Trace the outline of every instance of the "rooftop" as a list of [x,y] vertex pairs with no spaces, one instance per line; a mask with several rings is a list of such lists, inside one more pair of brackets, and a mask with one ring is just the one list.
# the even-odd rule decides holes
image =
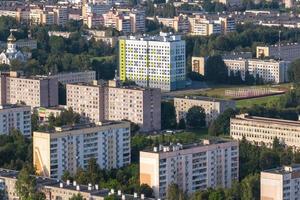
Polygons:
[[300,164],[293,164],[289,166],[284,166],[280,167],[267,170],[263,171],[264,172],[278,174],[288,174],[292,172],[299,171],[300,171]]
[[3,105],[0,105],[0,112],[2,110],[15,108],[19,108],[24,107],[22,108],[26,107],[30,108],[30,106],[19,104],[7,104]]
[[153,36],[145,35],[135,36],[123,37],[119,37],[121,38],[129,40],[148,41],[151,41],[166,42],[181,41],[181,36],[179,35],[175,35],[171,33],[166,33],[160,32],[160,35]]
[[186,96],[184,97],[176,97],[173,99],[182,99],[197,100],[206,101],[221,102],[227,102],[232,100],[229,100],[223,99],[211,97],[201,96]]
[[284,125],[295,126],[300,127],[300,120],[296,121],[290,120],[279,119],[273,118],[262,117],[256,116],[251,116],[247,113],[243,113],[245,114],[236,115],[233,119],[238,119],[250,121],[263,122],[273,123],[278,124]]

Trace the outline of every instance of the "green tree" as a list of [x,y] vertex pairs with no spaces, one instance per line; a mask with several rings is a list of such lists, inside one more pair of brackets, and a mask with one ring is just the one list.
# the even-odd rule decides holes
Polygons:
[[188,111],[186,117],[186,123],[188,127],[193,128],[201,128],[205,126],[206,124],[205,118],[206,118],[205,110],[202,107],[198,106],[192,106]]
[[205,64],[205,78],[209,81],[215,82],[218,83],[226,83],[228,74],[226,65],[225,64],[221,56],[217,55],[213,56],[209,56]]
[[209,135],[215,136],[223,134],[229,134],[230,130],[230,118],[235,116],[238,112],[238,111],[231,108],[230,108],[226,110],[216,118],[217,119],[213,121],[209,127],[208,134],[209,132]]
[[146,196],[144,197],[149,197],[149,198],[153,197],[153,190],[149,185],[145,184],[141,184],[139,188],[139,192],[140,194],[144,194]]
[[186,127],[185,119],[183,117],[181,120],[180,118],[178,125],[178,129],[185,129]]
[[242,180],[241,185],[241,199],[244,200],[249,200],[260,199],[260,175],[258,174],[253,174],[255,175],[250,175],[246,177],[246,178]]
[[49,45],[52,53],[60,53],[64,52],[65,48],[65,43],[63,38],[61,37],[55,36],[51,36],[49,40]]
[[161,104],[161,125],[162,129],[169,129],[176,128],[176,115],[175,108],[172,102],[168,102],[164,101]]
[[289,80],[293,82],[298,84],[299,82],[300,84],[300,59],[298,59],[296,60],[291,63],[289,68],[288,71]]
[[75,196],[75,194],[68,200],[84,200],[83,196],[79,193],[77,194]]
[[184,192],[179,188],[177,184],[176,184],[173,183],[168,186],[166,197],[166,200],[184,200],[186,199],[185,196]]

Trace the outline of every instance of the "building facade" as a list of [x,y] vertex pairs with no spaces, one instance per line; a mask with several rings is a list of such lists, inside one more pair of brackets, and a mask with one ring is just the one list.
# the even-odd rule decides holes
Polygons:
[[259,76],[264,82],[269,83],[274,83],[276,84],[286,82],[288,81],[288,69],[290,62],[288,61],[278,61],[274,60],[246,59],[224,59],[224,61],[227,67],[228,71],[228,75],[229,77],[232,72],[235,73],[240,72],[242,78],[244,81],[246,72],[248,71],[250,75],[253,75],[254,77]]
[[19,105],[4,105],[0,106],[0,135],[3,134],[9,134],[11,130],[15,129],[20,131],[23,136],[27,137],[31,137],[31,109],[29,106]]
[[279,119],[271,118],[267,118],[254,116],[250,116],[247,114],[240,114],[242,115],[237,115],[233,118],[230,119],[230,134],[233,139],[242,140],[243,136],[247,140],[255,144],[260,145],[264,144],[269,147],[272,147],[273,142],[276,137],[279,141],[287,146],[292,147],[296,149],[300,149],[300,121],[283,120]]
[[94,157],[101,169],[108,169],[119,168],[130,164],[130,122],[107,122],[100,125],[89,124],[70,127],[57,127],[54,131],[42,132],[33,132],[33,163],[37,170],[37,173],[43,176],[54,178],[59,178],[63,175],[64,171],[68,171],[74,175],[79,167],[86,168],[90,159]]
[[230,108],[235,108],[235,102],[230,100],[226,100],[207,97],[197,96],[193,96],[195,97],[175,98],[174,99],[174,105],[176,112],[176,118],[178,123],[182,118],[185,119],[189,109],[193,107],[193,106],[197,106],[201,107],[205,110],[206,118],[206,124],[208,125],[214,120],[222,113],[226,110]]
[[160,130],[161,128],[161,94],[160,89],[144,88],[133,86],[120,86],[117,81],[112,80],[107,84],[102,84],[95,81],[91,84],[67,84],[67,107],[71,107],[74,111],[79,113],[83,116],[94,122],[97,122],[105,120],[128,120],[135,123],[140,126],[142,132],[146,132]]
[[80,72],[77,72],[61,73],[53,75],[50,75],[49,78],[53,78],[58,80],[61,84],[77,83],[89,83],[96,79],[96,72],[94,71],[84,71]]
[[214,188],[219,187],[230,188],[232,184],[233,180],[238,180],[239,166],[239,156],[238,143],[233,141],[212,141],[204,140],[202,143],[190,145],[183,145],[179,144],[175,145],[154,147],[153,151],[140,151],[140,184],[147,184],[153,189],[155,197],[165,199],[168,186],[172,183],[178,184],[179,188],[188,194],[190,194],[198,190],[204,190],[208,188]]
[[279,167],[274,169],[266,170],[261,172],[260,181],[261,187],[260,191],[261,195],[261,200],[298,200],[300,195],[300,165],[290,165],[292,166],[287,166]]
[[192,71],[204,76],[205,74],[205,57],[194,57],[193,55],[192,60]]
[[291,43],[287,44],[263,46],[257,46],[256,49],[256,57],[259,58],[264,57],[279,58],[285,61],[289,61],[291,62],[299,58],[300,58],[299,53],[300,55],[300,44],[296,43]]
[[120,59],[119,66],[119,73],[121,81],[130,80],[134,81],[139,85],[144,87],[159,88],[165,91],[169,91],[179,89],[185,87],[186,73],[185,43],[185,41],[180,38],[182,37],[163,33],[161,33],[160,36],[148,37],[136,37],[132,36],[125,38],[120,38],[119,43],[119,55]]

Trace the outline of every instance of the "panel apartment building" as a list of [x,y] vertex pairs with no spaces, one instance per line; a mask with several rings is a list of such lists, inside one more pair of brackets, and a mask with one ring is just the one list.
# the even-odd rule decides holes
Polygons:
[[293,164],[295,165],[288,166],[284,166],[273,169],[262,171],[260,180],[261,188],[260,192],[261,194],[261,200],[299,200],[300,194],[300,165],[298,164]]
[[256,49],[256,56],[257,58],[266,57],[275,58],[279,58],[285,61],[289,61],[291,62],[299,58],[300,58],[300,44],[298,43],[290,43],[286,44],[281,44],[279,47],[279,44],[274,45],[262,46],[257,46]]
[[204,190],[208,188],[212,188],[221,187],[230,188],[233,180],[238,180],[239,166],[239,157],[238,143],[235,141],[212,141],[204,140],[203,143],[187,145],[176,144],[176,145],[154,147],[152,151],[140,151],[140,184],[148,184],[154,191],[154,197],[164,199],[166,196],[167,188],[172,183],[176,183],[185,192],[189,194],[198,190]]
[[128,86],[126,87],[118,85],[118,81],[110,80],[107,85],[99,84],[95,81],[91,84],[84,84],[80,83],[76,84],[67,84],[67,107],[71,107],[75,111],[94,122],[105,120],[128,120],[139,125],[142,131],[147,132],[161,129],[161,94],[160,89],[153,88],[144,88],[133,86]]
[[0,135],[3,134],[9,134],[12,129],[15,129],[20,131],[23,135],[27,137],[31,137],[31,110],[30,106],[18,105],[0,105]]
[[75,72],[59,73],[54,75],[50,75],[49,78],[57,79],[58,81],[59,82],[64,85],[70,83],[89,83],[96,79],[96,72],[94,71],[82,71],[80,72]]
[[153,36],[137,37],[133,36],[127,37],[121,37],[119,40],[119,56],[120,60],[119,65],[119,73],[121,81],[130,80],[134,81],[139,85],[144,87],[159,88],[165,91],[169,91],[184,88],[186,83],[186,69],[185,42],[180,36],[172,35],[165,33],[160,33],[160,36]]
[[90,159],[95,158],[102,169],[108,169],[119,168],[130,164],[130,122],[107,122],[100,125],[91,124],[72,126],[74,127],[57,127],[54,131],[38,132],[33,132],[33,163],[37,170],[37,173],[43,176],[54,178],[60,178],[63,174],[64,171],[68,171],[74,175],[79,167],[86,168]]
[[230,108],[235,108],[235,101],[230,100],[226,100],[208,97],[198,96],[192,96],[194,97],[174,98],[174,104],[176,112],[176,118],[178,123],[183,117],[185,119],[189,109],[193,107],[193,106],[197,106],[201,107],[205,110],[206,118],[206,124],[208,125],[214,120],[222,113],[226,110]]
[[286,82],[288,81],[288,75],[287,73],[290,62],[288,61],[278,61],[274,60],[246,59],[224,59],[224,61],[228,69],[228,76],[229,76],[231,72],[237,73],[239,71],[243,80],[245,79],[245,74],[247,70],[252,76],[256,77],[257,73],[261,79],[262,78],[264,82],[271,83],[277,83],[275,84]]
[[[66,182],[60,180],[42,177],[40,176],[34,176],[35,180],[37,184],[37,190],[43,193],[47,200],[64,200],[71,199],[75,195],[80,194],[84,199],[93,200],[103,200],[107,199],[111,195],[117,195],[118,199],[127,200],[155,200],[152,198],[148,198],[143,194],[137,196],[137,193],[131,194],[126,194],[119,190],[118,191],[100,188],[99,185],[91,185],[93,184],[83,185],[79,184],[74,181],[67,180]],[[3,200],[15,200],[19,198],[16,191],[16,184],[19,171],[10,170],[6,169],[0,169],[0,192],[3,192],[5,195]]]
[[241,114],[234,117],[230,119],[230,134],[233,139],[242,140],[243,136],[247,140],[251,142],[259,145],[264,144],[269,147],[272,147],[273,141],[276,137],[281,142],[288,146],[296,149],[300,149],[300,121],[284,120],[280,119],[260,117],[254,116],[250,116],[247,114]]
[[33,108],[38,107],[49,107],[58,105],[58,83],[57,79],[54,79],[43,76],[36,76],[30,77],[20,76],[20,74],[16,72],[12,72],[6,73],[2,72],[0,76],[0,105],[11,104],[17,104],[24,103],[29,106]]

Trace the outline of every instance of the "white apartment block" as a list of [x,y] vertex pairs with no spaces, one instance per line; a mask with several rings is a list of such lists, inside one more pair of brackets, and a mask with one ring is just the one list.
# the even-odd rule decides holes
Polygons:
[[224,63],[226,64],[228,71],[228,76],[230,75],[231,71],[235,73],[239,72],[240,70],[242,78],[244,81],[246,71],[247,71],[256,78],[257,73],[261,79],[262,78],[264,82],[271,83],[277,83],[275,84],[286,82],[288,81],[288,75],[287,73],[290,62],[288,61],[279,61],[273,60],[247,59],[224,59]]
[[280,119],[260,117],[254,116],[250,116],[247,114],[240,114],[242,115],[237,115],[233,118],[230,119],[230,134],[232,138],[238,140],[242,140],[244,136],[245,139],[255,144],[259,145],[263,144],[269,147],[272,147],[273,142],[275,138],[278,138],[280,142],[284,144],[289,147],[292,147],[296,149],[300,149],[300,121],[284,120]]
[[119,168],[130,164],[130,122],[107,122],[100,125],[91,124],[79,125],[71,127],[56,127],[56,129],[52,131],[42,132],[33,132],[33,163],[37,170],[37,173],[43,176],[59,179],[63,174],[64,171],[68,171],[74,175],[79,167],[86,168],[90,159],[95,158],[101,169],[108,169]]
[[206,124],[208,125],[214,120],[222,113],[226,110],[230,108],[235,108],[235,101],[230,100],[226,100],[208,97],[198,96],[192,96],[194,97],[174,98],[174,105],[176,112],[176,118],[178,123],[182,118],[185,119],[189,109],[193,107],[193,106],[197,106],[201,107],[205,110],[206,118]]
[[116,81],[112,80],[107,84],[100,84],[96,81],[91,84],[84,84],[80,83],[76,84],[67,84],[67,107],[71,107],[72,109],[93,122],[98,122],[104,120],[128,120],[135,123],[140,126],[142,132],[147,132],[161,129],[161,93],[159,89],[155,88],[143,88],[134,86],[130,87],[124,87],[119,85]]
[[19,104],[24,103],[29,106],[33,108],[38,107],[43,107],[58,106],[58,83],[57,79],[52,79],[45,76],[36,76],[30,77],[20,76],[20,74],[16,72],[12,72],[6,73],[2,72],[0,78],[0,105],[11,104]]
[[49,78],[53,78],[58,80],[59,83],[66,85],[64,84],[77,83],[89,83],[96,79],[96,72],[94,71],[84,71],[80,72],[77,72],[61,73],[54,75],[50,75]]
[[0,135],[3,134],[9,134],[12,129],[14,129],[19,130],[22,134],[23,135],[27,137],[31,137],[31,110],[30,106],[18,105],[2,105],[4,106],[0,106]]
[[160,36],[135,37],[133,36],[119,38],[119,56],[120,58],[119,73],[121,81],[130,80],[134,81],[139,85],[144,87],[159,88],[165,91],[169,91],[179,89],[185,87],[186,73],[185,43],[186,42],[180,38],[182,37],[163,33],[161,33]]
[[262,171],[261,174],[260,181],[261,187],[260,191],[261,195],[261,200],[299,200],[300,196],[300,165],[298,164],[293,164],[295,165],[288,166],[284,166],[273,169]]
[[150,151],[140,151],[140,184],[147,184],[153,189],[155,197],[158,198],[164,199],[169,185],[172,183],[178,184],[179,188],[188,194],[192,193],[199,190],[204,190],[208,188],[215,188],[219,187],[230,188],[234,180],[238,180],[239,168],[239,155],[238,142],[232,141],[212,141],[204,140],[202,143],[187,145],[176,144],[168,146],[163,146],[155,147]]
[[291,62],[299,58],[300,58],[300,44],[298,43],[287,43],[289,44],[285,44],[277,45],[279,44],[274,45],[264,46],[257,46],[256,49],[256,56],[257,58],[264,57],[279,58],[285,61],[289,61]]

